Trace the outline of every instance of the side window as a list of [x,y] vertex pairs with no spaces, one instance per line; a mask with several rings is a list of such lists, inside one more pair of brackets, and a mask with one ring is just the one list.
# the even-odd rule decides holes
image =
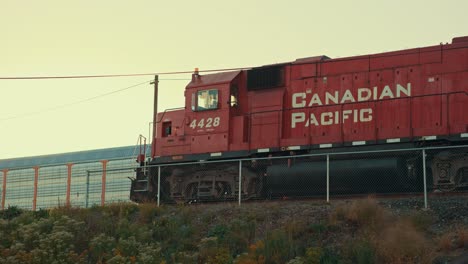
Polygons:
[[172,133],[172,122],[163,122],[162,125],[162,129],[163,129],[162,133],[162,137],[167,137],[171,135]]
[[[202,111],[207,110],[218,109],[218,90],[216,89],[212,89],[210,90],[206,90],[198,91],[197,94],[196,107],[196,111]],[[194,101],[192,97],[192,108],[193,110]]]
[[237,85],[233,85],[230,90],[230,96],[229,105],[232,107],[237,107],[238,105],[238,89]]

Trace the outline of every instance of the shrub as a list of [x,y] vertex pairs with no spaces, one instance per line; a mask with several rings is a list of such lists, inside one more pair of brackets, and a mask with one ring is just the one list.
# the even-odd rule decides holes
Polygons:
[[115,239],[104,234],[100,234],[92,239],[90,243],[90,251],[92,254],[93,258],[95,262],[102,262],[106,259],[110,259],[112,255],[111,255],[114,249],[116,244]]
[[36,219],[47,218],[49,217],[49,210],[44,209],[40,208],[39,210],[35,211],[33,211],[33,215]]
[[224,242],[225,238],[228,233],[229,230],[227,226],[223,224],[219,224],[221,225],[216,225],[209,229],[207,237],[215,237],[222,243]]
[[348,254],[348,258],[353,262],[351,263],[366,264],[371,264],[376,262],[375,249],[370,242],[366,239],[360,239],[362,240],[358,240],[352,241],[353,242],[349,245]]
[[139,210],[139,214],[138,218],[139,222],[144,223],[151,223],[156,216],[160,215],[162,209],[155,204],[153,203],[144,203],[139,205],[138,206]]
[[385,219],[385,212],[383,208],[379,206],[376,200],[372,198],[368,198],[366,199],[354,201],[350,207],[346,209],[345,216],[346,220],[354,223],[361,227],[365,227],[374,228],[382,224]]
[[305,254],[305,262],[311,264],[319,264],[321,256],[322,256],[323,250],[321,247],[309,247],[311,248],[307,248]]
[[392,263],[409,263],[420,262],[424,263],[430,259],[432,250],[429,243],[424,236],[424,234],[419,231],[410,223],[406,221],[399,221],[393,225],[384,229],[376,242],[376,251],[379,262]]
[[313,223],[309,225],[309,230],[313,233],[318,234],[319,236],[323,234],[327,230],[328,226],[321,222],[319,223]]
[[141,264],[150,264],[161,263],[165,263],[165,262],[161,253],[161,248],[159,244],[149,244],[147,245],[140,245],[139,252],[140,252],[138,256],[137,257],[137,262]]
[[325,248],[320,258],[320,264],[336,264],[340,263],[340,259],[332,250]]
[[275,230],[271,233],[268,234],[265,240],[264,254],[266,259],[268,263],[284,263],[296,256],[295,247],[293,242],[288,235],[284,230],[278,229],[280,230]]
[[255,222],[250,221],[246,221],[243,219],[234,219],[229,223],[228,228],[229,231],[225,240],[227,244],[228,242],[228,247],[233,254],[236,255],[246,251],[249,244],[254,240],[255,234],[255,229],[256,227]]
[[119,240],[117,244],[116,249],[118,252],[120,254],[127,257],[130,257],[138,255],[140,243],[139,244],[133,236],[126,239],[119,239]]
[[23,210],[16,206],[8,206],[8,208],[2,211],[0,211],[0,218],[2,218],[7,220],[11,220],[19,216],[23,213]]
[[200,241],[199,248],[198,263],[214,264],[218,264],[231,263],[232,261],[231,255],[228,249],[224,247],[220,247],[217,237],[208,237],[210,238],[205,238]]

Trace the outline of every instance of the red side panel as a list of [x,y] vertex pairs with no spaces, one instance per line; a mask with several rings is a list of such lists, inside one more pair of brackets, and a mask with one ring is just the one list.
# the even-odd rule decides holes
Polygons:
[[284,89],[281,88],[271,89],[272,90],[254,91],[249,93],[249,97],[251,113],[250,118],[250,131],[251,149],[279,147],[281,120],[282,119],[281,112],[283,105],[283,101]]
[[[191,150],[189,138],[185,132],[185,123],[184,118],[185,110],[180,110],[161,113],[158,113],[157,120],[158,120],[157,127],[156,139],[153,140],[153,148],[155,148],[155,156],[166,156],[183,154],[190,153]],[[170,125],[170,134],[168,128]]]

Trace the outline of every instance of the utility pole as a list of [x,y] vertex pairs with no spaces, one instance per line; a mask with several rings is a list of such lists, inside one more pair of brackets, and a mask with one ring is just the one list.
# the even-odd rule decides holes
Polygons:
[[[150,83],[153,84],[154,84],[154,100],[153,119],[153,132],[152,139],[149,141],[153,144],[152,145],[154,145],[154,140],[156,137],[156,133],[157,117],[158,99],[158,81],[159,83],[158,75],[155,75],[154,81]],[[152,155],[154,155],[154,151],[153,146],[152,147]]]

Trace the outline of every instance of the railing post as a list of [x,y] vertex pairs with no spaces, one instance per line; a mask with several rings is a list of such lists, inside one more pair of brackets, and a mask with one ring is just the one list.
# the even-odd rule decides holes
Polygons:
[[160,184],[161,168],[162,167],[158,166],[158,182],[157,187],[158,185],[157,194],[157,205],[159,208],[160,204],[160,189],[161,191]]
[[329,154],[327,154],[326,159],[327,157],[326,164],[326,200],[328,204],[329,202],[329,182],[330,184],[329,179],[330,175],[329,164]]
[[239,160],[239,184],[238,188],[239,192],[238,197],[238,204],[240,207],[241,203],[242,186],[242,160]]
[[424,209],[428,209],[427,192],[426,171],[426,156],[425,149],[422,150],[423,168],[423,176],[424,194]]
[[89,196],[89,186],[90,176],[90,172],[88,169],[87,172],[86,183],[86,187],[85,204],[85,208],[88,208]]

